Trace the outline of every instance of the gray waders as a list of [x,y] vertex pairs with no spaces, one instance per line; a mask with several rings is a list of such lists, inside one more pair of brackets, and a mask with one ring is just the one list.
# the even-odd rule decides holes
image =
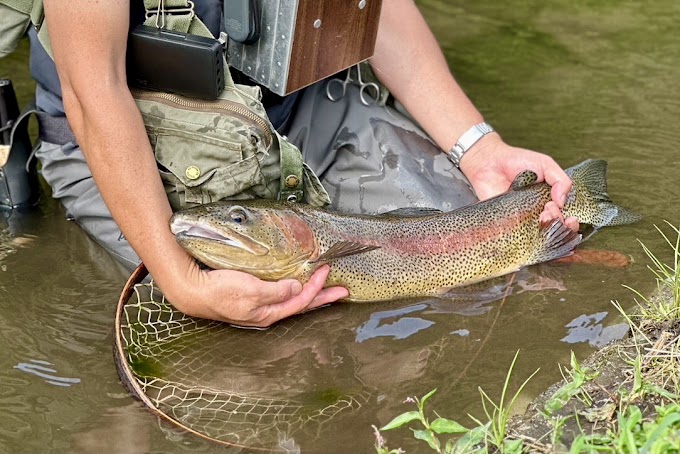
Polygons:
[[[326,81],[322,81],[304,90],[295,109],[281,131],[288,139],[302,150],[305,161],[320,178],[331,198],[331,209],[355,213],[379,213],[403,207],[427,207],[450,210],[472,203],[477,200],[464,176],[412,121],[390,107],[376,105],[366,106],[360,102],[358,87],[350,84],[344,97],[334,102],[327,98],[325,88]],[[81,151],[73,139],[63,134],[63,125],[58,126],[57,122],[41,122],[43,141],[36,154],[42,165],[42,174],[53,190],[53,196],[61,201],[69,219],[75,220],[96,241],[130,269],[140,261],[113,220],[97,188]],[[49,133],[57,127],[59,134]]]

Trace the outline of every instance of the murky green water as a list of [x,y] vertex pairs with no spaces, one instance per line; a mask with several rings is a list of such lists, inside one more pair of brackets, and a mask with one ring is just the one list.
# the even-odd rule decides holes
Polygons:
[[[401,403],[405,397],[439,389],[431,404],[442,414],[469,424],[466,414],[482,415],[477,386],[496,397],[513,354],[521,349],[516,384],[538,368],[542,369],[525,391],[524,402],[559,378],[557,363],[566,363],[572,349],[582,358],[607,339],[620,335],[620,321],[609,301],[617,300],[630,307],[633,295],[622,284],[650,293],[654,286],[637,238],[666,258],[664,243],[652,226],[665,220],[679,223],[680,188],[677,182],[680,100],[676,85],[680,77],[680,39],[677,34],[680,5],[674,1],[551,1],[477,2],[424,0],[419,2],[462,86],[509,143],[550,153],[565,167],[592,157],[609,161],[609,189],[614,200],[647,216],[638,225],[601,230],[585,247],[621,251],[636,261],[627,268],[611,269],[584,265],[535,267],[524,277],[539,288],[484,305],[404,304],[330,307],[306,317],[306,328],[297,320],[281,344],[265,342],[267,333],[249,333],[239,344],[245,349],[260,334],[265,347],[252,354],[253,375],[235,373],[230,385],[256,392],[279,386],[283,397],[303,394],[310,405],[333,401],[342,392],[370,390],[368,400],[355,412],[342,412],[322,426],[322,433],[301,435],[286,446],[301,446],[303,452],[372,452],[372,424],[381,425],[409,407]],[[114,306],[127,275],[73,224],[65,221],[63,210],[46,196],[37,211],[12,223],[12,232],[0,232],[0,393],[0,452],[199,452],[217,450],[212,445],[169,430],[129,397],[118,381],[111,352]],[[11,76],[24,104],[32,91],[24,52],[0,62],[0,76]],[[416,450],[408,431],[388,433],[390,445]]]

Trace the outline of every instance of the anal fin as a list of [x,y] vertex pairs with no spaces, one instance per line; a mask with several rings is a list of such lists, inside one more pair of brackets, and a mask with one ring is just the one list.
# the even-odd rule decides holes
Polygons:
[[556,219],[552,223],[542,225],[541,230],[544,241],[543,248],[536,253],[534,257],[535,263],[539,263],[555,259],[569,255],[572,251],[581,241],[582,235],[572,230],[563,224],[560,220]]

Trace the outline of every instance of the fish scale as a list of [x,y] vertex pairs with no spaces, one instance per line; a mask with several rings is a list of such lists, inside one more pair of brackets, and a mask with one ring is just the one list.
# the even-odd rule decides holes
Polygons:
[[[347,301],[359,302],[435,296],[454,288],[475,283],[512,272],[529,265],[565,256],[580,242],[581,237],[556,220],[551,225],[541,225],[539,219],[545,205],[551,198],[550,185],[536,182],[536,173],[526,171],[517,176],[509,191],[491,199],[445,213],[430,209],[419,212],[415,209],[397,210],[383,215],[357,215],[343,214],[300,204],[286,204],[265,200],[221,201],[178,212],[172,218],[171,227],[180,245],[196,258],[210,267],[245,271],[263,279],[295,278],[305,282],[317,268],[327,263],[331,266],[326,286],[341,285],[349,290]],[[576,216],[580,222],[598,227],[634,222],[639,216],[613,204],[606,193],[606,165],[604,161],[589,160],[567,170],[574,183],[563,210],[565,216]]]

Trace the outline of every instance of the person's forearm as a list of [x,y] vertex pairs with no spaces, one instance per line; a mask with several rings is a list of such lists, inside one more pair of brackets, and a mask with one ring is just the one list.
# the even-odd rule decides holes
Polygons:
[[129,16],[129,5],[125,2],[102,2],[93,4],[85,0],[72,0],[67,7],[57,0],[45,0],[44,4],[54,57],[61,84],[65,112],[97,185],[114,219],[131,245],[158,281],[173,282],[176,273],[187,272],[190,259],[175,241],[169,229],[170,206],[162,186],[154,158],[141,116],[126,84],[125,58]]
[[188,270],[187,266],[166,266],[171,263],[180,264],[185,260],[188,264],[189,258],[177,244],[169,229],[169,219],[172,213],[163,188],[140,114],[125,84],[113,84],[95,93],[80,90],[72,99],[65,90],[65,106],[70,118],[79,118],[71,123],[102,196],[114,219],[131,245],[161,285],[165,282],[175,279],[167,274]]
[[383,2],[381,17],[374,55],[370,60],[371,65],[378,78],[391,92],[442,149],[449,150],[466,130],[483,120],[482,116],[452,77],[446,61],[435,38],[418,9],[412,0],[387,0]]

